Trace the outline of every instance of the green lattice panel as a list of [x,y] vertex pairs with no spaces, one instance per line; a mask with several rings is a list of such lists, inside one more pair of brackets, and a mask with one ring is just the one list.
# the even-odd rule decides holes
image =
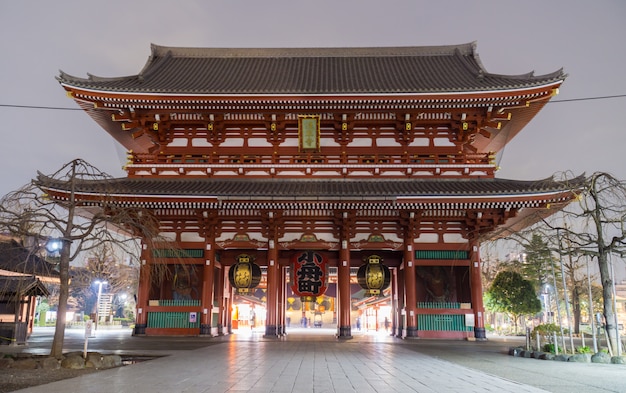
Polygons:
[[204,258],[204,249],[179,249],[181,250],[173,249],[153,249],[153,256],[156,258]]
[[441,250],[415,250],[415,258],[419,260],[427,259],[432,260],[466,260],[470,257],[468,251]]
[[197,317],[196,322],[190,322],[190,312],[148,312],[148,317],[147,328],[200,328],[200,323]]
[[465,319],[464,315],[431,314],[420,314],[418,317],[418,330],[441,331],[472,331],[474,328],[465,326]]

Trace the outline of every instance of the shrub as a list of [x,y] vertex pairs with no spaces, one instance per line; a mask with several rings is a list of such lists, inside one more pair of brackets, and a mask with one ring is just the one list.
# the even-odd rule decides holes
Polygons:
[[587,354],[591,353],[591,350],[589,346],[580,346],[576,348],[576,352],[582,354]]
[[[552,323],[542,324],[535,327],[532,332],[532,336],[534,336],[538,333],[549,341],[551,342],[554,334],[560,335],[561,331],[560,326]],[[568,333],[567,329],[564,329],[564,334]]]
[[555,353],[555,345],[552,343],[548,343],[543,345],[543,352],[554,353]]

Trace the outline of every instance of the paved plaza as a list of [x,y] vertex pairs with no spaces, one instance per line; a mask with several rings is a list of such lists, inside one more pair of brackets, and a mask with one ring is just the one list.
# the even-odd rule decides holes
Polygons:
[[[264,339],[261,331],[243,331],[238,334],[213,338],[183,337],[166,338],[132,337],[129,330],[101,330],[88,341],[89,351],[130,355],[155,356],[151,360],[28,389],[22,392],[79,392],[83,393],[128,392],[216,392],[294,392],[298,393],[345,392],[441,392],[626,392],[626,366],[569,363],[512,357],[506,354],[508,347],[520,343],[517,339],[491,339],[487,342],[418,340],[403,340],[390,337],[386,333],[354,332],[354,340],[337,340],[330,329],[291,329],[286,337],[279,339]],[[52,329],[36,331],[27,347],[12,347],[12,351],[48,353]],[[67,329],[65,346],[66,350],[83,350],[82,331]]]

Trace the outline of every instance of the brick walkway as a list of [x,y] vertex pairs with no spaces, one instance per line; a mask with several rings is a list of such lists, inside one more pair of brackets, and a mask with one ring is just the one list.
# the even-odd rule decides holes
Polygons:
[[[295,331],[285,339],[263,339],[259,332],[216,339],[221,341],[199,349],[179,351],[172,347],[171,355],[152,360],[24,390],[32,393],[77,392],[86,393],[127,392],[131,393],[184,392],[251,392],[291,392],[304,393],[339,392],[343,393],[394,392],[542,392],[543,390],[471,369],[414,351],[384,335],[356,335],[354,340],[337,341],[331,336],[312,335],[314,329],[304,332]],[[153,348],[162,352],[164,348]]]

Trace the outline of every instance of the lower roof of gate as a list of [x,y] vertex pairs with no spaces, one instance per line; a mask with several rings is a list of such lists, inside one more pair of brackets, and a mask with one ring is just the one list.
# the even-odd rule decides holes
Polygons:
[[[573,191],[581,187],[584,181],[584,175],[565,181],[558,181],[551,177],[545,179],[528,181],[495,178],[455,179],[323,179],[256,179],[176,178],[119,178],[92,180],[77,180],[74,184],[76,194],[104,195],[122,197],[158,196],[166,199],[178,197],[193,198],[239,199],[254,198],[288,199],[303,198],[316,200],[327,199],[389,199],[401,197],[440,197],[453,196],[462,197],[475,196],[479,197],[490,196],[516,195],[521,196],[550,194],[551,193]],[[44,189],[69,192],[69,182],[39,174],[36,183]]]

